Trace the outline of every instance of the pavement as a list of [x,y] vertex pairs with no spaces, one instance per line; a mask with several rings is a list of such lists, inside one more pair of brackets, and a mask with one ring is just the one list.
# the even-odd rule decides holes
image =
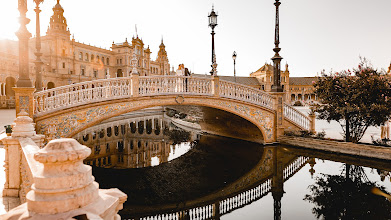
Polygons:
[[4,214],[10,210],[20,205],[20,201],[19,198],[11,197],[3,197],[2,194],[4,186],[5,180],[4,162],[5,156],[5,151],[4,147],[1,142],[2,138],[6,137],[6,134],[1,132],[4,131],[4,126],[7,125],[12,124],[15,119],[15,109],[0,109],[0,211],[0,215]]

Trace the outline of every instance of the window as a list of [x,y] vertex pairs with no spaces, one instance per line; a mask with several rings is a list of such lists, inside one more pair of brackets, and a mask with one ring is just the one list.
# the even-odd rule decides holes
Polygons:
[[65,68],[65,62],[63,62],[62,65],[63,68]]
[[94,77],[97,78],[98,74],[98,71],[97,70],[93,70]]
[[109,59],[108,57],[106,60],[106,65],[109,65],[110,64]]
[[81,75],[84,76],[85,74],[85,69],[83,68],[81,68]]
[[87,53],[86,54],[85,61],[89,61],[89,57]]
[[83,60],[83,53],[81,51],[79,54],[79,60]]
[[120,59],[120,64],[122,64],[122,59]]
[[101,58],[102,64],[104,64],[104,57]]
[[272,82],[272,76],[270,76],[270,82]]
[[94,60],[94,55],[91,55],[91,62],[95,61]]
[[98,55],[96,58],[98,63],[99,63],[99,61],[100,57]]

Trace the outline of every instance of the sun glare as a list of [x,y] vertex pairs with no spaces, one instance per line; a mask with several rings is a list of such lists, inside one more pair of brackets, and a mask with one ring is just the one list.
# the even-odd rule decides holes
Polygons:
[[18,29],[20,25],[19,24],[18,20],[19,14],[17,8],[17,4],[14,4],[16,6],[12,8],[13,4],[8,3],[0,5],[0,21],[1,19],[0,26],[0,39],[10,39],[17,40],[15,33]]

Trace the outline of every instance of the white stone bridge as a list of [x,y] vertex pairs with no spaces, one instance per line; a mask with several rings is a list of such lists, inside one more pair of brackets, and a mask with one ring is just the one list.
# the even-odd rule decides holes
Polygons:
[[180,105],[189,105],[204,106],[223,110],[239,116],[249,121],[259,128],[263,137],[262,143],[271,143],[276,142],[278,137],[283,134],[284,129],[313,130],[314,126],[313,120],[283,102],[283,93],[268,94],[255,88],[236,83],[220,80],[218,76],[197,77],[193,76],[133,76],[129,77],[98,80],[69,85],[34,93],[34,101],[33,114],[37,132],[53,138],[66,137],[71,137],[85,129],[109,118],[140,109],[157,106]]

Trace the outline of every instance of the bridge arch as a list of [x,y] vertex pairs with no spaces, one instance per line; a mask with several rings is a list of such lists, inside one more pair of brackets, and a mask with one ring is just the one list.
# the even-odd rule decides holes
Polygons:
[[193,105],[210,107],[232,113],[254,124],[261,132],[265,143],[272,143],[277,141],[277,136],[282,135],[283,129],[302,129],[309,130],[314,128],[313,121],[295,109],[283,103],[282,94],[271,95],[255,88],[231,82],[220,80],[216,77],[170,76],[139,76],[135,75],[130,77],[123,77],[85,82],[61,87],[45,91],[34,93],[34,118],[36,122],[37,131],[55,138],[62,137],[70,137],[76,133],[105,119],[129,112],[149,107],[175,105]]
[[[50,136],[50,131],[56,131],[51,136],[60,137],[72,137],[78,133],[107,119],[127,113],[147,108],[159,106],[180,105],[188,105],[203,106],[221,110],[234,114],[254,124],[260,131],[263,137],[262,141],[266,143],[273,142],[274,111],[247,103],[240,101],[214,97],[204,97],[188,95],[180,96],[171,95],[169,96],[141,97],[129,99],[118,100],[78,107],[58,112],[52,113],[40,118],[35,118],[38,133],[44,134]],[[181,99],[181,104],[178,103],[178,99]]]

